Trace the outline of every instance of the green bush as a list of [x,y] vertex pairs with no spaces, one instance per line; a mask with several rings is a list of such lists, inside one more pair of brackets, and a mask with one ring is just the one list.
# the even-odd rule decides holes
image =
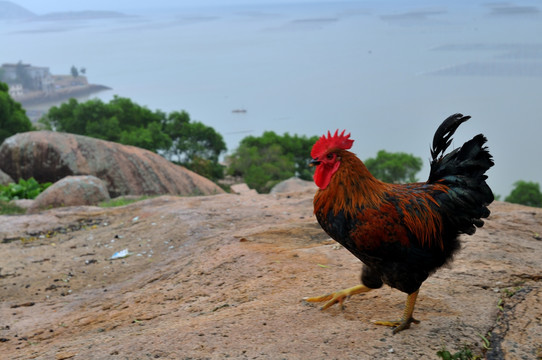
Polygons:
[[463,349],[453,354],[444,348],[441,350],[437,352],[437,356],[442,359],[445,360],[477,360],[481,359],[481,357],[477,355],[473,354],[473,353],[466,345]]
[[33,178],[27,179],[29,180],[20,179],[18,183],[11,183],[7,185],[0,185],[0,200],[7,202],[11,200],[26,199],[34,199],[44,190],[52,184],[49,182],[40,184]]
[[381,149],[377,154],[376,158],[367,158],[364,162],[371,174],[382,181],[390,183],[401,183],[414,182],[418,181],[415,176],[421,169],[423,165],[422,159],[411,154],[400,152],[391,153]]
[[228,170],[229,175],[242,177],[248,186],[262,193],[269,192],[272,187],[279,182],[295,176],[305,180],[312,180],[313,169],[309,167],[311,146],[318,140],[317,136],[310,137],[285,134],[279,135],[271,131],[265,131],[261,137],[249,136],[242,139],[239,146],[229,158],[230,164]]
[[514,183],[514,188],[511,192],[505,199],[506,202],[516,203],[528,206],[537,207],[542,207],[542,193],[540,190],[540,184],[538,183],[520,180]]
[[10,97],[7,84],[0,82],[0,144],[7,138],[15,134],[34,130],[31,122],[26,115],[26,113],[21,104],[15,101]]

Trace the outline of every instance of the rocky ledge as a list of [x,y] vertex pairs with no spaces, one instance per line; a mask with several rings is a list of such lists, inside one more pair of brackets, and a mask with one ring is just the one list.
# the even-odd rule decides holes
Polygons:
[[65,207],[32,215],[0,217],[0,333],[2,356],[11,359],[154,359],[437,359],[436,353],[444,348],[453,353],[467,350],[490,359],[537,359],[542,354],[542,295],[540,269],[542,254],[542,210],[499,202],[491,205],[492,214],[484,226],[473,236],[463,238],[463,248],[450,267],[442,269],[422,285],[415,315],[422,322],[394,336],[389,328],[373,325],[374,319],[395,319],[402,311],[406,295],[387,287],[351,298],[343,311],[337,307],[323,311],[301,300],[304,296],[317,295],[358,284],[361,265],[358,260],[326,236],[312,216],[312,191],[297,193],[262,195],[221,195],[190,197],[163,196],[112,209],[89,207]]

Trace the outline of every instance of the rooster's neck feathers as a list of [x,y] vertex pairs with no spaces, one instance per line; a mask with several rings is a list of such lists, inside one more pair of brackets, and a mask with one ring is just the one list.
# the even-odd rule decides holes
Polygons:
[[329,185],[326,189],[317,191],[314,201],[315,209],[320,209],[324,214],[333,211],[334,216],[340,211],[352,212],[351,216],[361,207],[370,207],[377,208],[381,205],[385,193],[391,186],[377,179],[371,174],[363,163],[352,153],[342,149],[339,154],[341,164],[338,170],[333,176]]

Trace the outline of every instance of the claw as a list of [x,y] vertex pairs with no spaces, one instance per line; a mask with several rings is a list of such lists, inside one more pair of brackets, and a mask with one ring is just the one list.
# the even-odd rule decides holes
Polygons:
[[[326,302],[321,308],[321,310],[325,310],[333,305],[338,303],[342,310],[344,308],[343,301],[353,295],[373,290],[363,285],[359,285],[345,289],[326,295],[314,297],[306,297],[302,300],[309,302]],[[412,317],[413,312],[419,289],[408,295],[402,319],[397,321],[376,321],[374,324],[394,327],[393,332],[395,334],[403,330],[410,328],[410,324],[414,323],[418,324],[420,322]]]
[[410,328],[410,324],[414,323],[418,324],[420,322],[412,317],[413,312],[416,300],[419,290],[418,290],[413,293],[409,294],[405,305],[405,309],[401,320],[397,321],[376,321],[375,324],[377,325],[381,325],[394,327],[393,334],[395,334],[403,330]]
[[376,326],[377,325],[382,325],[387,326],[394,327],[393,331],[393,335],[403,330],[410,328],[410,324],[412,323],[416,323],[417,324],[421,322],[417,320],[411,317],[412,318],[394,321],[375,321]]
[[363,285],[359,285],[357,286],[345,289],[329,294],[316,297],[304,298],[302,299],[308,302],[322,302],[327,301],[321,308],[321,310],[325,310],[333,305],[338,303],[342,310],[344,307],[344,300],[350,297],[350,296],[371,290],[371,289]]
[[328,301],[319,309],[324,310],[325,310],[333,305],[337,303],[339,303],[341,309],[345,309],[343,303],[345,299],[346,298],[350,296],[344,294],[339,291],[334,293],[316,297],[306,298],[302,299],[308,302],[321,302]]

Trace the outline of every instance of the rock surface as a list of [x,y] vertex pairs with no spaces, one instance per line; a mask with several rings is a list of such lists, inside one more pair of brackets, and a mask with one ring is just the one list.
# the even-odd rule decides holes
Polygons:
[[[393,319],[400,316],[406,295],[387,287],[350,298],[342,312],[337,306],[324,311],[301,300],[304,296],[318,295],[358,284],[361,267],[359,261],[325,235],[312,215],[312,196],[306,193],[282,195],[175,197],[163,196],[112,209],[89,207],[58,208],[34,215],[0,217],[0,304],[0,348],[5,359],[373,359],[437,359],[436,352],[446,347],[452,354],[467,347],[474,353],[490,359],[538,359],[542,351],[542,301],[540,266],[542,255],[542,210],[497,202],[491,205],[492,214],[484,227],[473,236],[463,237],[463,248],[450,267],[441,269],[426,281],[421,289],[414,316],[422,322],[396,335],[390,334],[392,329],[372,324],[375,319]],[[112,254],[127,248],[129,257],[110,261]],[[490,350],[486,350],[482,336],[488,339]]]
[[18,134],[6,139],[0,147],[0,169],[14,179],[34,177],[38,182],[55,182],[69,175],[93,175],[103,180],[106,184],[111,197],[126,195],[159,195],[163,194],[186,195],[204,195],[225,193],[220,187],[209,180],[182,167],[174,164],[152,152],[132,146],[128,146],[78,135],[46,131],[38,131]]
[[96,205],[103,201],[108,201],[110,197],[104,182],[96,177],[92,176],[68,176],[53,184],[40,194],[36,198],[28,209],[26,213],[34,213],[46,209],[63,206]]

